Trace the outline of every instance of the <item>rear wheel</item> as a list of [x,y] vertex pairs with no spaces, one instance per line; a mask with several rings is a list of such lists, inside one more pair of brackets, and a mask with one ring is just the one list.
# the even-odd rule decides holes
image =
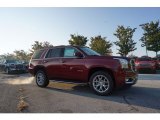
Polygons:
[[44,71],[42,70],[38,70],[36,73],[35,77],[36,81],[36,84],[40,87],[45,87],[49,84],[49,80],[48,80],[46,75]]
[[107,95],[111,94],[111,93],[113,90],[113,80],[111,76],[106,72],[102,71],[98,71],[94,73],[93,73],[90,78],[90,86],[95,93],[99,95]]

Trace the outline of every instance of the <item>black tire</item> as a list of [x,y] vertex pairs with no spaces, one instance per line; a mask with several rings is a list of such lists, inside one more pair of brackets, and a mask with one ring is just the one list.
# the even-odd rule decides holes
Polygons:
[[[39,87],[44,87],[48,86],[49,82],[49,81],[44,71],[42,70],[38,70],[36,73],[35,77],[36,83]],[[41,78],[40,79],[40,77],[41,77]]]
[[[112,93],[114,87],[113,78],[110,76],[111,75],[104,71],[98,71],[94,73],[91,75],[91,76],[89,81],[91,89],[97,94],[100,95],[104,96],[102,95],[108,95]],[[102,90],[102,88],[105,90],[102,91],[100,91],[96,89],[101,89]],[[102,82],[106,81],[107,82],[103,83],[97,82],[98,81],[97,80]],[[101,75],[101,80],[99,80],[99,78]],[[105,86],[107,86],[107,88],[103,87]],[[107,85],[104,84],[107,83]],[[97,87],[98,85],[99,87],[100,88]],[[98,76],[98,80],[97,78]],[[96,85],[96,81],[97,83]]]

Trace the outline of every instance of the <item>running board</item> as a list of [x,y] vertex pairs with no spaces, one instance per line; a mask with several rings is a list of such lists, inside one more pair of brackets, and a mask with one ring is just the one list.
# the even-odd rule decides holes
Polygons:
[[73,84],[77,84],[81,85],[88,84],[87,82],[83,82],[75,81],[74,82],[71,80],[49,80],[53,82],[62,83]]

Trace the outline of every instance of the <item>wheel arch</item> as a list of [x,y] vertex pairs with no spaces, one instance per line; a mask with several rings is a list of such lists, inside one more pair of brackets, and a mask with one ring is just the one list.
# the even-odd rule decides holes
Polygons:
[[44,66],[38,65],[40,66],[36,66],[34,69],[34,76],[35,76],[38,70],[43,70],[46,74],[46,70]]
[[89,80],[92,74],[98,71],[102,71],[106,72],[112,77],[114,85],[115,88],[116,84],[115,79],[113,72],[110,68],[100,67],[93,67],[95,68],[91,68],[89,71],[88,76],[88,83],[89,81]]

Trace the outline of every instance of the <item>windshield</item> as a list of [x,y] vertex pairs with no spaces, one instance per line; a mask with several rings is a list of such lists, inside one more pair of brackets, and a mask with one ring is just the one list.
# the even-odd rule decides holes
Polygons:
[[100,54],[91,49],[87,47],[81,47],[82,52],[83,51],[88,55],[102,56]]

